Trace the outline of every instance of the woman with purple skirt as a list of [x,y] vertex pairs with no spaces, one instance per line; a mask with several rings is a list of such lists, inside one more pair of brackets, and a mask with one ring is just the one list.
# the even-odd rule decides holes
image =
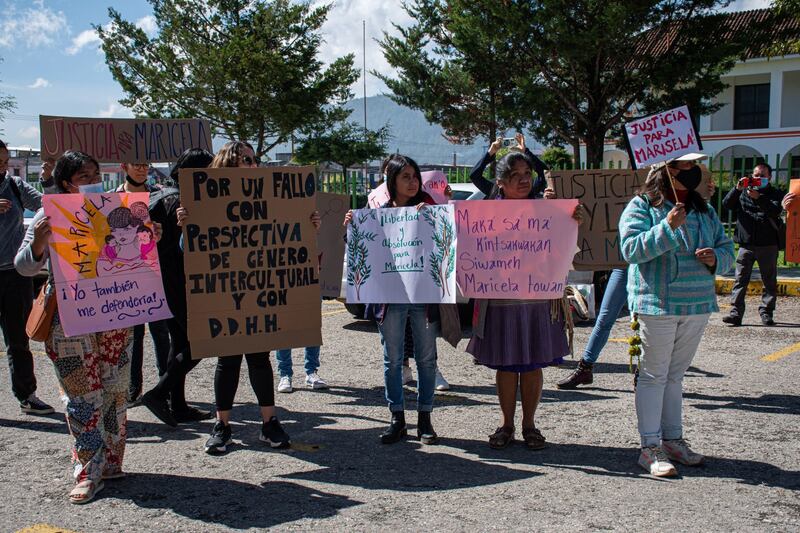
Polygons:
[[[522,436],[525,443],[531,449],[545,448],[545,438],[535,426],[534,417],[542,392],[544,367],[558,365],[569,352],[572,327],[568,304],[563,298],[552,300],[476,300],[473,333],[466,351],[473,355],[476,361],[496,371],[496,386],[502,414],[500,427],[489,438],[490,448],[503,449],[514,441],[516,398],[519,389],[522,406]],[[498,200],[533,198],[532,176],[533,162],[525,153],[511,152],[497,163]],[[583,209],[578,205],[572,217],[579,223],[583,220]],[[555,198],[553,189],[545,189],[544,198]]]

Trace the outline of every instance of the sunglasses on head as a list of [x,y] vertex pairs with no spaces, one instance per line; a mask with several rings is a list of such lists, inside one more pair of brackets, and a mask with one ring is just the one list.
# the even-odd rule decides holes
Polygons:
[[243,155],[242,160],[245,164],[250,165],[256,164],[256,165],[260,164],[260,158],[256,156],[252,157],[248,156],[244,156]]

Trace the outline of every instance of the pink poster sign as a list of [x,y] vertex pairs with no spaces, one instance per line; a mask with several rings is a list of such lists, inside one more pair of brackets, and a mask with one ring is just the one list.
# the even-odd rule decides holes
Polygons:
[[53,270],[59,315],[65,334],[72,336],[129,327],[172,317],[164,293],[156,244],[148,210],[149,193],[98,193],[94,194],[61,194],[45,195],[42,200],[45,213],[50,219],[52,234],[49,250]]
[[[449,199],[445,196],[444,192],[448,184],[447,178],[443,172],[438,170],[421,172],[423,186],[423,190],[429,194],[437,204],[447,204]],[[373,209],[380,208],[388,202],[390,198],[386,184],[383,183],[373,190],[368,196],[368,206]]]
[[624,125],[624,130],[630,149],[631,160],[635,169],[642,169],[649,165],[670,160],[687,154],[701,152],[702,148],[700,139],[695,130],[688,107],[686,105],[632,121]]
[[578,223],[571,216],[579,201],[574,200],[522,200],[456,201],[457,253],[456,282],[464,297],[483,299],[561,299],[577,247]]

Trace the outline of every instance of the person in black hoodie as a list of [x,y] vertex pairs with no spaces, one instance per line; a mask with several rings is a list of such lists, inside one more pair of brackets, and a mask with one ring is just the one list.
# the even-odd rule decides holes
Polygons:
[[[470,181],[489,199],[497,198],[499,189],[495,182],[482,177],[487,166],[496,161],[496,154],[502,147],[503,137],[499,137],[492,143],[484,156],[472,169],[470,173]],[[532,171],[536,174],[531,191],[530,198],[555,198],[555,192],[547,187],[545,176],[545,171],[549,170],[548,166],[529,150],[526,146],[524,137],[520,132],[514,136],[517,143],[517,149],[528,157],[533,166]]]
[[[741,326],[745,306],[745,298],[754,262],[758,262],[763,284],[762,303],[759,309],[762,324],[769,326],[774,325],[773,314],[776,304],[777,282],[778,235],[779,219],[782,211],[781,202],[784,194],[770,185],[771,167],[763,162],[755,167],[752,178],[745,177],[739,180],[736,187],[727,194],[723,201],[723,206],[737,214],[735,241],[740,245],[736,262],[736,277],[731,296],[732,309],[729,315],[723,318],[723,322],[732,326]],[[758,186],[751,185],[750,179],[761,181]]]

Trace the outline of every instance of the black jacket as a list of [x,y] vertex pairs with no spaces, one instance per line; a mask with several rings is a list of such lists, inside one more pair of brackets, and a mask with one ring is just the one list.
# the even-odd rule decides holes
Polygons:
[[184,261],[183,252],[180,246],[181,229],[177,224],[177,217],[176,212],[180,204],[180,194],[178,189],[170,188],[151,192],[149,211],[151,220],[162,224],[162,236],[157,245],[163,283],[167,302],[175,318],[185,325],[187,318],[186,287],[186,280],[184,272]]
[[[497,196],[497,192],[495,183],[484,178],[483,174],[487,166],[496,160],[496,156],[487,152],[479,162],[475,164],[470,173],[471,182],[484,194],[486,198],[492,199]],[[533,162],[536,176],[532,185],[532,189],[529,198],[542,198],[546,185],[544,173],[548,168],[546,164],[542,161],[526,147],[525,153]]]
[[772,246],[778,244],[778,237],[776,227],[782,211],[781,202],[784,194],[779,190],[770,185],[758,191],[762,194],[757,200],[752,199],[744,190],[732,189],[723,200],[723,206],[736,214],[737,222],[734,240],[742,246]]

